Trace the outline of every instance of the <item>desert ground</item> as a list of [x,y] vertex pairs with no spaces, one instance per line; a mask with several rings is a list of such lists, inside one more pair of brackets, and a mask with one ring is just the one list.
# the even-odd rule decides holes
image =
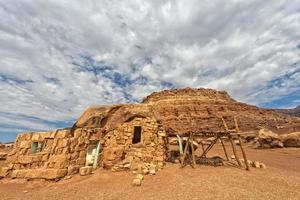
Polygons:
[[[4,179],[0,180],[0,199],[4,200],[13,199],[29,199],[33,200],[38,199],[95,199],[99,200],[103,199],[107,200],[112,199],[215,199],[300,199],[300,152],[299,148],[261,149],[254,149],[247,147],[248,159],[262,162],[266,164],[267,169],[259,169],[253,168],[249,171],[239,168],[229,163],[224,166],[217,167],[209,166],[198,166],[194,169],[189,165],[183,168],[178,164],[168,163],[163,170],[159,171],[156,175],[145,175],[141,186],[133,186],[132,183],[134,176],[131,172],[113,172],[108,170],[100,169],[96,170],[92,175],[86,176],[82,176],[76,175],[69,179],[60,180],[59,182],[51,182],[40,180],[29,181],[17,179]],[[221,146],[216,145],[209,154],[209,156],[218,155],[223,155]]]

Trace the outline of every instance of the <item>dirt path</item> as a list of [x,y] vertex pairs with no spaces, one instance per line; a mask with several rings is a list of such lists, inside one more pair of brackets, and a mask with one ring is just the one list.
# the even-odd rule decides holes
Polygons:
[[[134,175],[127,172],[112,172],[105,170],[97,170],[93,175],[84,177],[75,176],[68,180],[63,180],[57,183],[41,181],[20,182],[20,180],[13,180],[5,179],[0,181],[0,199],[29,199],[33,200],[38,199],[95,199],[99,200],[103,199],[107,200],[112,199],[214,199],[300,199],[300,149],[291,148],[270,150],[256,150],[247,148],[248,157],[265,163],[267,166],[267,170],[251,168],[250,172],[229,166],[216,167],[204,166],[197,166],[196,170],[188,166],[180,170],[179,164],[168,164],[164,170],[160,171],[154,176],[145,176],[141,187],[134,187],[131,185]],[[223,155],[219,146],[210,153],[212,155],[218,154]]]

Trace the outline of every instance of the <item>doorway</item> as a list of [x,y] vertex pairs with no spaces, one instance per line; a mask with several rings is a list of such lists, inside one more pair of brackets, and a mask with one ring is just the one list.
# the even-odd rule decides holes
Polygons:
[[86,157],[86,162],[85,166],[92,166],[94,169],[97,168],[98,160],[100,149],[100,142],[98,141],[91,141],[90,145],[88,147]]

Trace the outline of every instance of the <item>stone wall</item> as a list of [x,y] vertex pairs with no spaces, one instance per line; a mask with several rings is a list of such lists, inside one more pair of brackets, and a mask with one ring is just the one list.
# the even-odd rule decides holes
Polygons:
[[[154,118],[135,118],[128,122],[118,125],[117,128],[108,132],[100,128],[78,128],[74,130],[67,129],[50,132],[40,132],[36,133],[30,132],[19,135],[16,140],[13,150],[7,155],[6,166],[1,168],[0,177],[9,176],[13,178],[25,178],[29,179],[33,178],[58,179],[64,176],[79,173],[79,168],[85,166],[87,150],[90,144],[94,141],[100,141],[101,147],[101,152],[99,158],[99,162],[97,166],[101,166],[115,170],[134,170],[138,169],[140,165],[154,165],[160,168],[163,166],[164,156],[164,145],[163,141],[164,131],[159,129],[157,122]],[[142,126],[142,135],[141,142],[137,144],[132,144],[134,126]],[[43,148],[41,152],[32,153],[32,143],[37,142],[43,143]]]
[[[165,132],[158,125],[154,118],[136,118],[131,121],[125,123],[121,125],[116,129],[108,133],[103,139],[102,144],[103,144],[102,161],[104,167],[113,168],[113,170],[121,170],[125,169],[136,170],[139,168],[139,165],[148,166],[151,164],[157,166],[158,169],[163,167],[165,151],[164,146],[165,148],[163,137],[165,136]],[[132,141],[134,129],[135,126],[141,126],[142,128],[141,142],[136,144],[132,144]]]

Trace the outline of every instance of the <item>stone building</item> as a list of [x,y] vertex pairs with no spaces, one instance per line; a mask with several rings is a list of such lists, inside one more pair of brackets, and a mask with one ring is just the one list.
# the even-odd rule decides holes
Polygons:
[[169,133],[183,134],[188,131],[215,130],[222,130],[222,123],[217,116],[236,116],[240,122],[242,131],[256,131],[262,126],[274,130],[279,125],[287,130],[291,127],[298,128],[300,123],[299,119],[280,114],[269,110],[262,109],[235,101],[225,92],[220,92],[209,89],[191,89],[170,90],[154,93],[147,97],[139,104],[126,104],[107,106],[94,106],[87,109],[71,128],[45,132],[27,132],[19,135],[16,140],[13,149],[7,156],[6,165],[0,169],[0,177],[24,178],[31,179],[37,178],[52,179],[59,179],[67,175],[77,174],[83,166],[108,168],[114,170],[156,170],[163,168],[166,157],[166,138]]
[[139,168],[149,169],[151,165],[162,169],[164,160],[164,140],[165,132],[159,125],[156,118],[150,113],[149,106],[129,105],[115,105],[113,106],[100,106],[90,107],[77,121],[72,128],[53,131],[51,132],[39,132],[35,133],[31,132],[24,133],[18,136],[15,142],[14,148],[7,157],[7,166],[2,168],[1,172],[1,176],[9,176],[13,178],[33,178],[58,179],[64,176],[78,173],[80,167],[86,166],[90,166],[94,168],[101,166],[115,170],[136,170]]

